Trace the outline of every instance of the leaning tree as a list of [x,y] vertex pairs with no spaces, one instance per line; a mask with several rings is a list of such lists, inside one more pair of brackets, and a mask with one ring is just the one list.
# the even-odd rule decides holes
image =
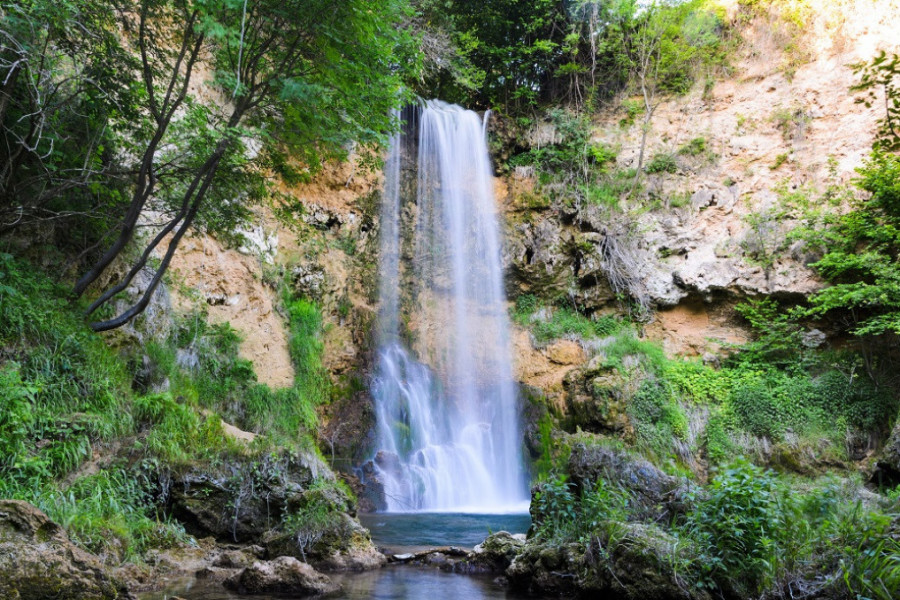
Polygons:
[[[102,292],[87,310],[91,315],[122,292],[158,252],[162,257],[153,268],[150,282],[137,301],[118,315],[91,324],[96,331],[109,330],[127,323],[146,308],[182,240],[211,199],[225,200],[217,189],[235,190],[226,180],[232,172],[255,168],[243,160],[248,139],[265,143],[261,158],[285,152],[311,163],[352,143],[378,142],[392,126],[389,109],[403,102],[401,83],[412,65],[396,63],[395,56],[412,56],[411,40],[403,28],[406,1],[324,0],[140,0],[119,8],[123,32],[139,57],[139,71],[144,97],[146,143],[141,147],[129,202],[113,242],[74,285],[75,296],[83,295],[135,241],[137,229],[148,211],[165,216],[155,234],[139,241],[137,255],[127,273]],[[220,95],[219,107],[193,101],[190,95],[191,84],[210,66],[213,74],[210,82]]]

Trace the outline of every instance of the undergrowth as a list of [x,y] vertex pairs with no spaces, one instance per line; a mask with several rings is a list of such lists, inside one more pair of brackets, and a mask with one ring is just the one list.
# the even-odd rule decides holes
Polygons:
[[[251,363],[238,355],[240,337],[228,324],[209,324],[201,312],[176,318],[169,340],[148,343],[130,364],[84,324],[80,307],[69,304],[65,290],[29,264],[0,253],[0,497],[30,501],[63,526],[77,544],[112,561],[139,560],[146,550],[190,541],[182,527],[159,512],[161,474],[199,464],[215,465],[230,460],[255,464],[273,452],[316,451],[313,440],[317,424],[316,407],[329,399],[331,383],[321,363],[321,316],[315,304],[285,295],[284,305],[290,333],[290,351],[296,374],[292,387],[274,390],[257,382]],[[223,419],[260,435],[249,445],[226,434]],[[86,462],[104,457],[100,468],[84,468]]]

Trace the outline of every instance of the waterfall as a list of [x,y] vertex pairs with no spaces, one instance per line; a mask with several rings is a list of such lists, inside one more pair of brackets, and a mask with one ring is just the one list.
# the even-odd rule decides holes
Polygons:
[[373,385],[377,424],[374,467],[383,490],[387,511],[425,510],[471,512],[496,512],[520,510],[529,502],[521,449],[522,439],[518,398],[511,367],[511,347],[501,265],[499,229],[484,123],[476,113],[438,101],[429,101],[422,108],[406,110],[407,122],[404,132],[394,135],[385,169],[385,183],[381,209],[379,334],[376,376]]

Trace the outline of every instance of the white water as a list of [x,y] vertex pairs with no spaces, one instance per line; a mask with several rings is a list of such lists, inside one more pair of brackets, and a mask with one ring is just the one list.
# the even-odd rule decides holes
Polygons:
[[[387,164],[381,216],[379,344],[376,380],[373,387],[377,413],[377,442],[376,469],[384,487],[388,511],[521,512],[528,506],[528,491],[521,450],[522,438],[516,388],[512,377],[509,326],[503,289],[498,225],[484,124],[476,113],[437,101],[428,101],[412,121],[419,126],[415,210],[403,196],[403,164],[413,162],[405,153],[417,145],[400,134],[395,135]],[[406,319],[415,323],[415,345],[426,355],[421,363],[400,339],[401,299],[410,309]],[[407,290],[403,286],[404,279],[415,282]],[[400,260],[412,252],[413,262]]]

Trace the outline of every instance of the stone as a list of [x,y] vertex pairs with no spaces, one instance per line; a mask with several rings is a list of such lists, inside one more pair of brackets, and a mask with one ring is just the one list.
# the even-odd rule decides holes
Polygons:
[[822,346],[826,340],[826,334],[818,329],[812,329],[801,334],[801,342],[804,347],[812,349]]
[[481,543],[475,546],[469,557],[470,562],[474,562],[486,567],[490,570],[500,572],[505,571],[525,545],[524,535],[514,535],[503,530],[491,535]]
[[583,363],[585,359],[584,353],[580,345],[576,342],[572,340],[559,340],[548,346],[543,352],[551,362],[561,365],[575,365]]
[[900,484],[900,421],[897,422],[875,463],[875,469],[871,480],[881,485],[887,485],[892,486]]
[[628,417],[626,412],[628,395],[626,388],[626,381],[614,368],[595,367],[592,360],[585,368],[575,369],[566,374],[562,383],[566,396],[567,428],[572,431],[579,428],[585,431],[600,433],[621,432],[628,426]]
[[134,598],[123,583],[111,576],[97,557],[75,546],[61,527],[41,511],[29,503],[13,500],[0,500],[0,598],[7,600],[45,600],[49,598],[56,600],[130,600]]
[[[631,500],[629,507],[635,520],[653,520],[672,511],[669,504],[675,501],[679,502],[684,498],[679,480],[665,473],[644,459],[630,454],[622,450],[615,449],[596,444],[578,443],[573,445],[567,467],[571,480],[579,490],[592,485],[601,478],[630,492]],[[533,515],[534,522],[541,520]]]
[[224,582],[225,587],[243,594],[290,594],[296,597],[315,596],[334,592],[340,589],[328,576],[318,572],[311,566],[292,557],[283,556],[270,561],[257,561]]

